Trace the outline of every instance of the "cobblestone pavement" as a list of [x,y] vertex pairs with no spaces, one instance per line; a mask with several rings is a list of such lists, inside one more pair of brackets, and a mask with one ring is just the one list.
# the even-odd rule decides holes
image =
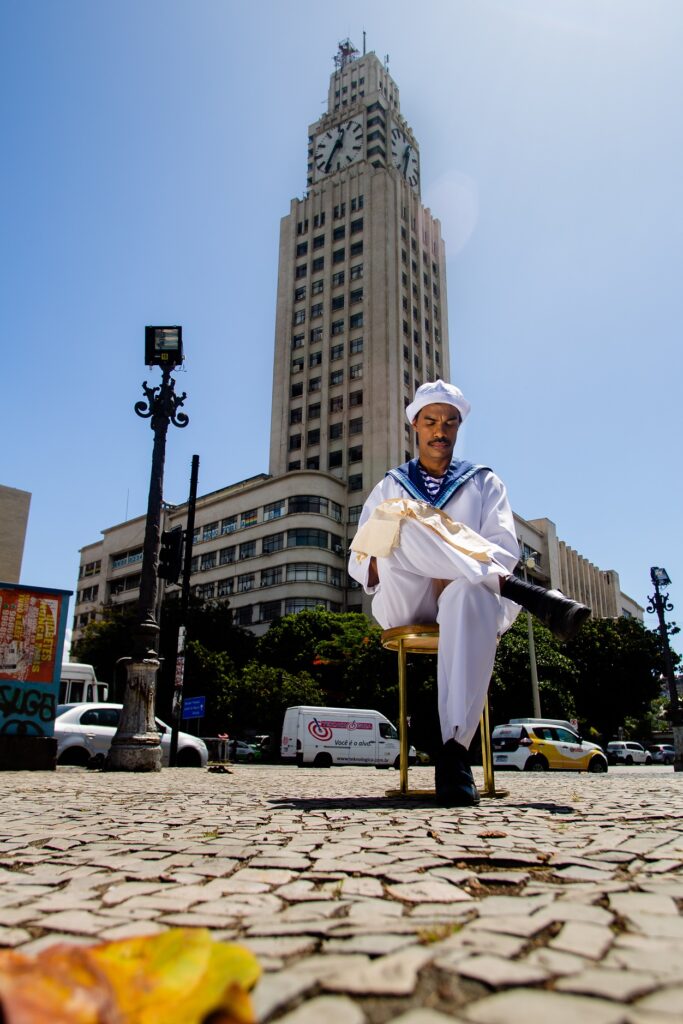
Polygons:
[[[0,944],[34,952],[56,941],[87,942],[156,932],[172,926],[207,926],[216,938],[241,941],[257,955],[265,972],[253,995],[260,1022],[344,1024],[471,1022],[505,1024],[543,1019],[555,1024],[662,1024],[682,1021],[683,1004],[683,776],[668,767],[615,768],[605,776],[566,774],[497,774],[497,785],[508,793],[470,809],[438,809],[428,798],[386,799],[384,789],[397,783],[397,773],[364,768],[300,769],[288,766],[231,766],[230,774],[181,768],[150,775],[108,774],[64,767],[55,772],[0,774]],[[431,786],[431,769],[413,768],[410,786]]]

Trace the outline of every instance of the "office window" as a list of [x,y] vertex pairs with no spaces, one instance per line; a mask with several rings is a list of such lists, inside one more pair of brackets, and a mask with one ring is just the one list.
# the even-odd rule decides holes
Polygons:
[[260,580],[260,587],[276,585],[282,582],[282,567],[275,567],[262,570]]
[[287,467],[288,471],[295,471],[300,470],[301,466],[301,460],[294,460],[289,462]]
[[239,593],[248,591],[254,588],[255,580],[255,576],[252,572],[248,574],[244,574],[237,577],[237,592]]
[[403,376],[404,385],[408,387],[410,386],[410,376],[409,371],[405,370],[404,369]]
[[320,376],[315,378],[311,378],[309,381],[308,392],[316,392],[321,390],[321,380]]
[[355,329],[359,328],[363,326],[363,312],[359,312],[352,315],[349,319],[349,325],[350,329]]
[[354,304],[363,301],[363,288],[361,287],[350,292],[350,304]]
[[324,234],[314,237],[313,242],[313,249],[317,250],[323,247],[324,245],[325,238]]
[[237,528],[237,517],[238,516],[234,515],[223,519],[221,523],[221,534],[223,535],[234,532]]
[[322,352],[320,351],[309,354],[309,367],[315,367],[321,365],[322,361]]
[[323,303],[316,303],[311,306],[310,315],[312,320],[313,319],[323,315]]
[[248,541],[240,544],[239,547],[239,560],[255,557],[256,553],[256,541]]
[[293,350],[304,346],[305,336],[303,333],[299,333],[292,336],[291,343],[291,347]]
[[351,435],[361,433],[363,428],[363,417],[357,417],[349,421],[349,434]]
[[327,602],[321,599],[309,598],[293,598],[285,600],[285,615],[295,614],[301,611],[314,609],[318,607],[327,608]]
[[363,254],[363,242],[362,240],[351,244],[349,252],[351,257]]
[[291,365],[291,373],[294,375],[303,372],[304,366],[304,361],[303,357],[298,357],[293,359]]
[[330,381],[330,386],[338,385],[343,383],[344,375],[343,369],[339,369],[330,372],[329,383]]
[[344,350],[344,344],[338,344],[331,347],[330,352],[330,357],[332,361],[339,360],[337,359],[343,358]]
[[306,470],[318,471],[320,467],[320,463],[319,456],[309,456],[306,460]]
[[344,261],[345,257],[345,251],[343,248],[333,251],[333,265]]
[[349,396],[349,404],[351,407],[360,406],[363,404],[363,393],[361,389],[360,391],[352,392]]
[[[264,602],[260,605],[260,622],[269,622],[279,618],[281,614],[281,600]],[[267,585],[262,582],[262,586]]]
[[333,288],[335,287],[343,285],[345,280],[345,271],[340,271],[333,274],[332,281]]
[[355,474],[349,476],[348,481],[348,490],[351,492],[362,490],[363,486],[363,479],[362,474]]
[[217,595],[219,598],[231,595],[233,592],[233,578],[225,578],[217,581]]
[[296,267],[295,276],[296,279],[300,279],[306,276],[307,272],[307,264],[303,264]]
[[294,292],[294,301],[301,301],[305,299],[306,295],[306,286],[304,285],[296,288]]
[[363,451],[362,445],[359,445],[348,448],[348,462],[351,463],[362,461]]
[[252,624],[253,610],[252,606],[244,606],[233,609],[233,621],[236,625],[243,626]]
[[212,569],[216,566],[216,558],[217,552],[213,550],[212,552],[208,552],[201,555],[200,565],[200,569],[204,571]]
[[325,212],[323,211],[318,214],[314,214],[314,228],[321,227],[325,224]]
[[349,346],[351,354],[355,354],[363,352],[363,337],[352,339]]
[[334,207],[334,214],[333,212],[334,219],[339,219],[345,216],[346,209],[346,205],[344,202]]
[[345,300],[343,295],[333,297],[331,304],[332,311],[336,311],[344,308]]
[[307,438],[307,445],[312,446],[319,445],[320,441],[320,428],[315,428],[308,431]]
[[232,564],[235,560],[236,548],[234,546],[225,547],[219,550],[219,565]]
[[341,423],[330,424],[329,432],[329,436],[331,440],[341,438],[343,435],[343,424]]
[[345,225],[341,225],[334,228],[333,233],[333,240],[336,241],[345,238]]
[[332,469],[334,468],[338,468],[342,466],[343,454],[341,450],[329,452],[328,461],[328,468]]
[[317,327],[310,330],[310,342],[313,343],[321,341],[323,337],[323,327]]
[[282,499],[266,504],[263,508],[263,521],[265,522],[282,517],[285,513],[285,503],[284,499]]
[[202,600],[210,600],[214,597],[215,591],[215,584],[212,582],[197,585],[194,589],[195,596]]
[[293,317],[293,324],[297,325],[305,322],[306,316],[306,310],[299,310],[294,312]]
[[319,419],[321,414],[321,407],[320,403],[315,403],[308,406],[308,416],[309,420]]
[[348,522],[350,525],[357,524],[360,518],[362,510],[363,505],[357,505],[355,506],[350,506],[348,509]]
[[351,280],[359,279],[363,277],[363,264],[361,263],[350,268],[350,276]]
[[299,433],[294,435],[290,435],[289,440],[289,450],[292,451],[300,449],[302,445],[302,435]]
[[219,527],[218,520],[204,525],[202,532],[202,541],[207,541],[216,538],[219,534]]
[[324,256],[314,258],[311,265],[312,272],[316,272],[324,270]]
[[247,528],[256,525],[257,521],[257,509],[253,509],[242,512],[240,524],[241,528]]
[[[357,210],[363,209],[364,205],[364,195],[360,195],[351,199],[351,212],[355,212]],[[378,116],[377,119],[382,125],[384,122],[383,118]],[[360,79],[361,84],[365,79]],[[369,125],[372,122],[368,122]]]
[[294,563],[287,566],[286,575],[287,582],[321,582],[325,583],[327,580],[327,567],[316,563]]
[[343,410],[344,405],[344,401],[343,396],[335,396],[330,399],[330,412],[338,412]]
[[350,230],[352,234],[363,230],[363,219],[362,217],[355,220],[351,221]]
[[297,424],[302,422],[303,412],[302,408],[291,409],[290,412],[289,421],[290,425]]
[[344,333],[344,320],[337,320],[332,323],[331,328],[331,335],[338,335]]
[[311,295],[322,293],[324,288],[324,284],[323,279],[319,279],[311,283]]
[[287,534],[287,548],[298,546],[311,546],[326,549],[328,548],[329,535],[327,531],[303,527],[289,530]]
[[262,540],[262,554],[268,554],[282,550],[284,546],[284,534],[282,532],[266,536]]
[[358,363],[350,366],[349,373],[350,379],[355,380],[361,379],[363,376],[363,363]]
[[308,245],[307,240],[298,244],[296,248],[296,256],[298,257],[305,256],[308,251]]
[[303,382],[298,382],[291,385],[290,390],[290,394],[291,398],[300,397],[303,393]]

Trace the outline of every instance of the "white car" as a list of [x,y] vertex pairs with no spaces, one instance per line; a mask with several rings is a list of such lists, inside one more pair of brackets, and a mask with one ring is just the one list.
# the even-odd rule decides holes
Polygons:
[[[111,703],[84,703],[58,706],[54,729],[54,734],[57,741],[57,764],[85,766],[94,760],[101,761],[106,757],[119,722],[122,705]],[[205,767],[208,761],[208,749],[202,739],[179,731],[178,740],[177,767]],[[171,737],[171,728],[158,718],[154,719],[159,732],[163,764],[168,767]]]
[[653,762],[652,754],[639,743],[631,741],[612,741],[607,744],[607,754],[608,758],[612,764],[622,764],[629,765],[640,764],[651,765]]

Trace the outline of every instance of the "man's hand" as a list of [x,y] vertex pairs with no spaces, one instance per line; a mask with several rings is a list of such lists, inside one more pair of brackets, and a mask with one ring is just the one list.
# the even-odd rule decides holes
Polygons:
[[368,578],[368,587],[376,587],[379,583],[379,576],[378,574],[376,557],[372,556],[370,559]]

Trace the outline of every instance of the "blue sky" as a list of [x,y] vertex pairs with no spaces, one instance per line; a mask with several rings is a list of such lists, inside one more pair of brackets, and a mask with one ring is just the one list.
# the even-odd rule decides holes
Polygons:
[[143,381],[155,375],[142,364],[145,323],[182,323],[187,359],[178,387],[186,392],[190,427],[169,432],[165,494],[171,503],[186,500],[192,453],[200,454],[200,493],[267,470],[279,220],[305,188],[307,128],[323,111],[336,43],[345,36],[389,59],[405,114],[421,145],[423,200],[441,220],[446,243],[452,375],[474,406],[460,442],[460,454],[491,465],[507,482],[514,509],[525,518],[549,517],[563,539],[600,567],[617,569],[624,592],[646,605],[651,565],[665,565],[672,579],[673,618],[683,621],[680,341],[683,127],[681,118],[683,7],[677,0],[404,0],[348,0],[344,7],[308,0],[116,0],[5,0],[0,8],[0,102],[4,132],[0,326],[2,339],[4,436],[0,482],[33,492],[22,579],[26,583],[74,589],[80,546],[97,540],[103,528],[145,511],[152,439],[148,424],[132,412]]

